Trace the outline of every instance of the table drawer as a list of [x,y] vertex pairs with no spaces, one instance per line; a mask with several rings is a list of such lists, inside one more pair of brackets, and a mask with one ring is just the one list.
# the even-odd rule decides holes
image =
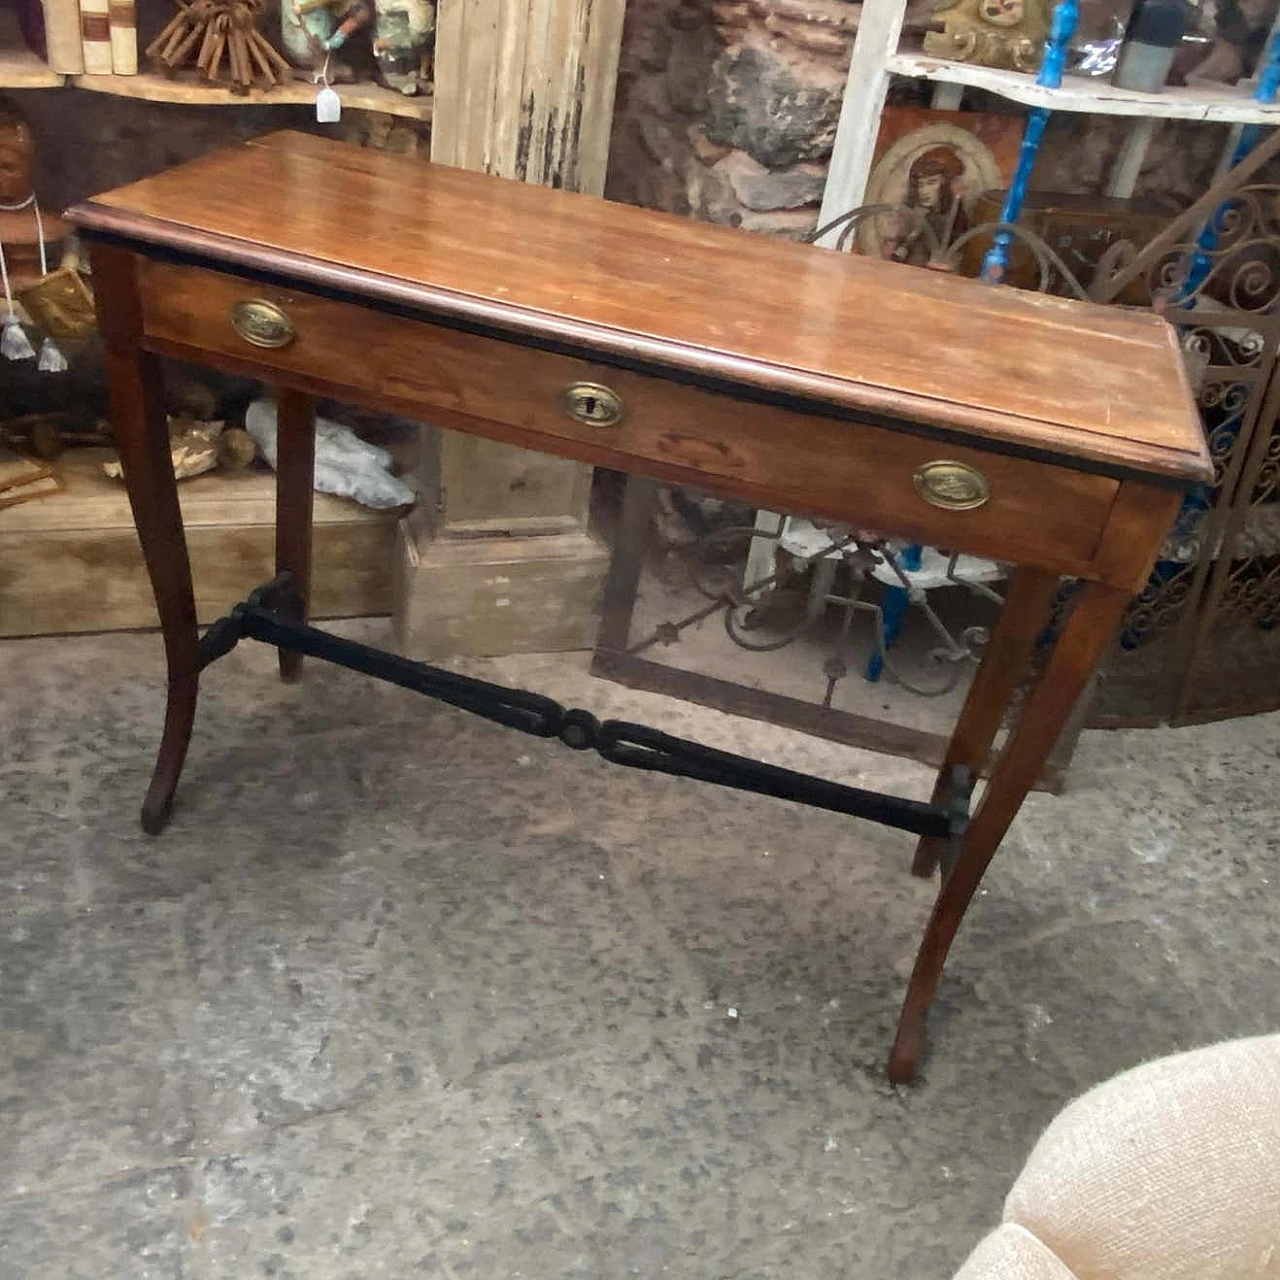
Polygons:
[[[360,399],[483,435],[813,516],[836,518],[941,545],[1065,572],[1079,572],[1092,561],[1119,487],[1111,478],[915,434],[744,401],[728,395],[300,292],[278,289],[210,271],[147,261],[141,264],[144,333],[161,349],[194,348],[210,359],[340,398]],[[608,412],[611,395],[621,403],[617,421]]]

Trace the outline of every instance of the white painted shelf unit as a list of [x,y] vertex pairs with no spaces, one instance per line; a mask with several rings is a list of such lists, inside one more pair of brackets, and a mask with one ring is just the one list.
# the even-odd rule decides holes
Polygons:
[[[958,109],[965,88],[983,89],[1028,107],[1048,107],[1056,111],[1129,117],[1134,121],[1113,164],[1105,194],[1122,197],[1131,196],[1147,149],[1159,121],[1172,119],[1242,126],[1246,124],[1280,125],[1280,105],[1262,105],[1252,100],[1251,85],[1170,87],[1155,94],[1114,88],[1107,77],[1066,76],[1060,89],[1037,86],[1034,75],[936,58],[900,47],[906,0],[864,0],[820,216],[820,225],[862,204],[885,99],[893,75],[926,80],[935,84],[934,106]],[[1224,161],[1234,147],[1234,135],[1225,148]],[[833,245],[838,232],[821,242]]]

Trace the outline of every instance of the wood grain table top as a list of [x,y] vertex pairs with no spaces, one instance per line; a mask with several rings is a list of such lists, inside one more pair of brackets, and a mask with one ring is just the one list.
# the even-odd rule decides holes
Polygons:
[[232,147],[82,203],[68,215],[86,231],[286,283],[402,307],[442,323],[468,326],[760,396],[929,427],[1047,457],[1187,483],[1209,478],[1212,470],[1173,328],[1154,314],[1064,300],[865,258],[397,156],[306,134],[281,132]]

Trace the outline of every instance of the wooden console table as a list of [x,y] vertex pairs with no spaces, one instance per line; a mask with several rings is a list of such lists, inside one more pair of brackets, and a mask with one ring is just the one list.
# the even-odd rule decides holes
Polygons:
[[[152,833],[165,824],[192,730],[200,669],[246,635],[278,646],[282,675],[296,677],[303,652],[367,672],[498,721],[614,760],[868,817],[920,835],[912,870],[942,882],[912,975],[888,1071],[896,1082],[915,1076],[928,1009],[963,912],[1130,597],[1143,583],[1185,488],[1211,473],[1173,330],[1157,318],[1007,290],[378,153],[307,135],[282,133],[234,147],[84,203],[70,214],[89,242],[119,453],[162,624],[169,674],[165,730],[141,820]],[[333,397],[641,476],[1017,563],[1004,610],[964,708],[931,804],[877,795],[699,747],[643,726],[599,721],[534,694],[503,689],[326,635],[307,624],[315,395]],[[277,578],[200,637],[157,370],[162,355],[211,365],[271,382],[279,397]],[[1027,697],[971,819],[968,800],[1064,574],[1084,581],[1055,648]]]

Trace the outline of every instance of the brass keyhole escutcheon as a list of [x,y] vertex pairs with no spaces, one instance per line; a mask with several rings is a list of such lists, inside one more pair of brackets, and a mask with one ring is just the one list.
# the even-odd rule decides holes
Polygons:
[[574,420],[586,425],[597,427],[607,427],[617,424],[624,415],[624,404],[620,395],[605,385],[591,382],[579,382],[570,385],[563,393],[563,402],[565,410]]
[[290,344],[296,336],[295,326],[288,316],[279,306],[264,299],[244,299],[234,303],[230,309],[230,321],[237,334],[246,341],[255,346],[274,349],[282,348]]
[[984,475],[975,468],[964,463],[950,460],[936,460],[925,464],[913,475],[913,484],[919,496],[932,505],[946,510],[961,511],[975,509],[985,504],[989,498],[989,485]]

